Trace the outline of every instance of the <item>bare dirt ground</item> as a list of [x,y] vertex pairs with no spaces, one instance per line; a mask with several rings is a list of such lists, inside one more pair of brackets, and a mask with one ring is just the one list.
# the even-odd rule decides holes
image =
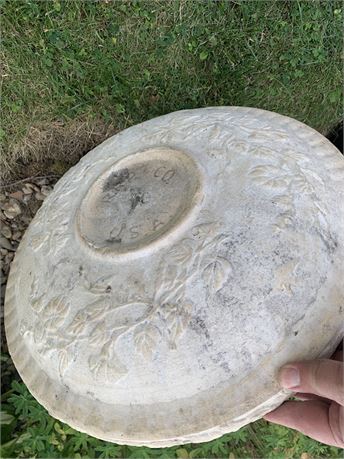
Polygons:
[[6,187],[16,180],[34,176],[56,175],[61,176],[83,156],[89,151],[115,133],[117,130],[113,124],[107,124],[100,120],[78,119],[67,122],[58,122],[35,125],[31,126],[23,139],[18,143],[14,143],[6,146],[6,151],[2,152],[0,159],[0,181],[2,185],[0,189]]

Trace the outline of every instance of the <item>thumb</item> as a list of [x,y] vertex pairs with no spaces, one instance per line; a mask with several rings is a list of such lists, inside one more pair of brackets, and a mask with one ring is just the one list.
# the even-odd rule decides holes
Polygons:
[[281,369],[279,376],[282,387],[286,388],[293,391],[314,394],[335,401],[340,405],[344,406],[344,363],[326,359],[319,359],[317,360],[292,363],[285,366]]
[[295,429],[316,440],[323,443],[339,447],[344,447],[344,432],[342,427],[344,420],[341,413],[341,407],[335,403],[329,404],[320,400],[304,401],[305,402],[289,401],[284,403],[278,408],[264,416],[265,420],[291,428]]

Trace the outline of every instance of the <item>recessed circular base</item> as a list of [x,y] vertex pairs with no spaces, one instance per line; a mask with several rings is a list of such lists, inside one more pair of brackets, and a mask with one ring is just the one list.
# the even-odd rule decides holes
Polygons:
[[78,232],[85,243],[94,250],[104,253],[110,252],[119,254],[139,249],[148,245],[172,231],[186,216],[199,200],[201,183],[199,170],[194,161],[183,152],[166,148],[156,148],[133,154],[117,162],[97,179],[91,186],[82,202],[77,218]]

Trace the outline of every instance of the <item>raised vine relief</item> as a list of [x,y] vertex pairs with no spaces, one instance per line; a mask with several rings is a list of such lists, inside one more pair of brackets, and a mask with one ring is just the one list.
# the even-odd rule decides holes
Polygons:
[[75,282],[74,288],[81,288],[94,297],[87,306],[79,310],[72,305],[67,293],[53,298],[46,302],[47,294],[38,291],[37,280],[33,280],[31,287],[31,304],[36,316],[36,322],[32,328],[33,338],[41,353],[57,352],[61,378],[72,362],[76,346],[86,343],[92,351],[88,359],[89,368],[96,379],[104,378],[109,381],[115,381],[127,373],[127,369],[120,357],[116,348],[118,339],[130,333],[137,353],[146,359],[152,359],[159,342],[165,341],[170,349],[176,349],[178,341],[188,325],[192,314],[192,301],[186,297],[186,288],[193,276],[203,279],[205,288],[209,295],[214,295],[222,289],[232,272],[231,263],[221,255],[221,246],[229,237],[220,232],[220,224],[207,221],[194,225],[186,237],[172,247],[162,257],[157,273],[153,296],[147,295],[143,286],[137,281],[133,281],[130,285],[136,285],[136,290],[122,298],[115,294],[111,285],[113,276],[99,278],[92,282],[83,270],[79,272],[81,283]]
[[295,200],[299,194],[312,196],[312,199],[308,201],[313,205],[308,209],[310,219],[317,225],[322,225],[325,230],[329,231],[328,223],[326,218],[327,210],[318,197],[311,181],[312,180],[316,183],[319,190],[323,187],[323,181],[317,174],[309,169],[302,167],[299,161],[304,158],[296,152],[288,150],[283,152],[283,157],[277,156],[275,152],[265,147],[256,147],[250,149],[248,152],[252,158],[256,158],[267,161],[251,167],[248,173],[250,179],[255,183],[273,192],[272,202],[278,206],[281,210],[274,224],[275,230],[279,231],[292,226],[295,221],[296,215],[296,205]]

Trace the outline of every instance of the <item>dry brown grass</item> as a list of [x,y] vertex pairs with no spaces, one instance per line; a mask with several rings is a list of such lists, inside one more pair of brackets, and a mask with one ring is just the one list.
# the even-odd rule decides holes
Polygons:
[[9,182],[30,176],[55,174],[62,175],[72,166],[78,162],[80,158],[97,145],[105,140],[116,132],[115,126],[111,124],[105,124],[103,121],[94,119],[76,119],[68,122],[58,121],[31,126],[22,140],[18,143],[9,144],[3,150],[0,157],[0,180],[5,185]]

